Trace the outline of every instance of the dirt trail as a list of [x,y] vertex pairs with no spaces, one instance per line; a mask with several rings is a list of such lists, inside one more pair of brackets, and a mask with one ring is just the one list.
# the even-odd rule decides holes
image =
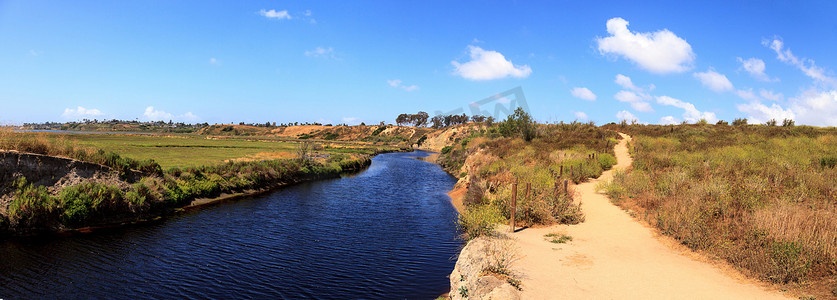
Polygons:
[[[586,221],[578,225],[558,225],[545,228],[530,228],[512,234],[517,244],[520,258],[513,267],[520,274],[523,284],[522,299],[789,299],[778,292],[772,291],[749,280],[728,267],[714,265],[666,237],[661,237],[655,231],[641,224],[608,200],[605,195],[594,192],[597,182],[611,179],[613,171],[606,171],[599,179],[581,184],[577,187]],[[615,148],[618,163],[613,169],[623,169],[630,166],[632,161],[627,151],[626,144],[630,137],[622,134],[623,139]],[[544,235],[553,232],[569,234],[574,239],[566,244],[557,244],[546,241]]]

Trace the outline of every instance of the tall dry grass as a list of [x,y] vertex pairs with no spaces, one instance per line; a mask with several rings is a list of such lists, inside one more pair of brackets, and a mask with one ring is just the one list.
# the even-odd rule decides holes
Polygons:
[[805,127],[731,126],[692,125],[678,126],[645,126],[635,125],[622,128],[635,137],[630,149],[634,159],[633,171],[615,175],[613,182],[603,185],[604,191],[619,205],[636,211],[638,216],[688,246],[724,259],[758,277],[780,283],[831,280],[837,273],[837,170],[829,164],[831,157],[837,157],[837,130]]

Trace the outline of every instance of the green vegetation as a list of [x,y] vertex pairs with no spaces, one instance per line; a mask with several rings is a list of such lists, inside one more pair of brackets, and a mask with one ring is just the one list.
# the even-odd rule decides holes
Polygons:
[[[345,171],[358,170],[371,162],[370,155],[382,151],[390,151],[392,147],[378,148],[341,142],[338,147],[322,147],[314,142],[292,143],[277,141],[255,141],[235,139],[208,139],[191,136],[176,136],[172,137],[133,135],[18,133],[9,131],[0,131],[0,148],[48,155],[68,157],[111,167],[119,173],[122,180],[108,179],[90,179],[74,185],[56,187],[54,191],[44,186],[32,184],[22,175],[11,184],[12,199],[4,217],[0,216],[0,226],[28,231],[54,230],[79,227],[147,216],[154,216],[188,204],[195,199],[263,189],[281,183],[291,183],[311,179],[335,177]],[[137,156],[170,158],[165,170],[152,159],[139,160],[120,155],[124,153]],[[250,153],[264,155],[266,159],[247,159]],[[263,153],[277,153],[279,160]],[[304,145],[305,153],[299,154]]]
[[[617,133],[597,127],[592,124],[566,123],[544,125],[530,123],[531,118],[522,111],[518,111],[519,116],[510,118],[507,122],[516,123],[523,119],[522,125],[510,126],[516,128],[530,124],[534,133],[531,140],[527,142],[524,134],[519,132],[508,137],[501,134],[504,122],[497,125],[473,130],[469,136],[456,140],[454,146],[447,146],[441,150],[439,162],[448,172],[463,177],[470,176],[470,184],[463,202],[468,207],[461,217],[460,224],[467,239],[486,233],[484,223],[490,215],[485,211],[499,211],[503,219],[510,219],[514,183],[518,182],[515,216],[516,223],[526,225],[559,223],[574,224],[584,220],[580,207],[572,199],[573,189],[571,183],[579,183],[598,176],[616,163],[612,148],[616,141]],[[564,180],[569,182],[565,191]]]
[[466,239],[469,240],[482,236],[491,234],[494,230],[497,224],[506,221],[498,207],[491,205],[481,205],[477,206],[470,206],[466,212],[459,215],[458,222],[458,226],[463,233]]
[[631,150],[634,161],[631,173],[617,173],[612,183],[601,186],[615,203],[635,211],[639,217],[690,247],[724,259],[739,268],[747,270],[757,277],[779,283],[825,280],[837,273],[837,201],[835,158],[837,154],[837,130],[798,126],[746,125],[746,120],[735,120],[734,126],[702,125],[656,126],[630,125],[621,129],[633,135]]
[[544,236],[547,240],[548,241],[552,243],[556,243],[561,244],[566,243],[573,240],[571,236],[563,234],[557,233],[549,233]]

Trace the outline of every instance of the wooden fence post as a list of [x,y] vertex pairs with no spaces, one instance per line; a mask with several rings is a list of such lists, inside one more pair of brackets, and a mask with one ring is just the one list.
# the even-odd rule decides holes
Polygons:
[[563,177],[563,173],[564,167],[562,164],[560,167],[560,173],[559,177]]
[[532,204],[531,203],[531,193],[530,195],[531,188],[531,184],[532,183],[528,182],[526,184],[526,200],[528,205],[526,209],[526,219],[529,220],[530,218],[530,209]]
[[513,185],[512,190],[512,198],[511,209],[510,216],[511,214],[510,223],[511,232],[514,233],[515,229],[515,223],[516,207],[517,185],[518,185],[517,180],[516,181]]

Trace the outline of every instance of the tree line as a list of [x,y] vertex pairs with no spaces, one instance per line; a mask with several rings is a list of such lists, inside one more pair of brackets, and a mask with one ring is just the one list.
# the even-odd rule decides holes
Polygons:
[[495,121],[493,117],[489,116],[475,115],[469,117],[464,113],[460,115],[452,114],[446,115],[442,114],[429,118],[429,114],[423,111],[414,114],[401,113],[396,119],[396,124],[400,126],[414,126],[416,127],[429,126],[433,128],[441,128],[471,122],[492,124]]

